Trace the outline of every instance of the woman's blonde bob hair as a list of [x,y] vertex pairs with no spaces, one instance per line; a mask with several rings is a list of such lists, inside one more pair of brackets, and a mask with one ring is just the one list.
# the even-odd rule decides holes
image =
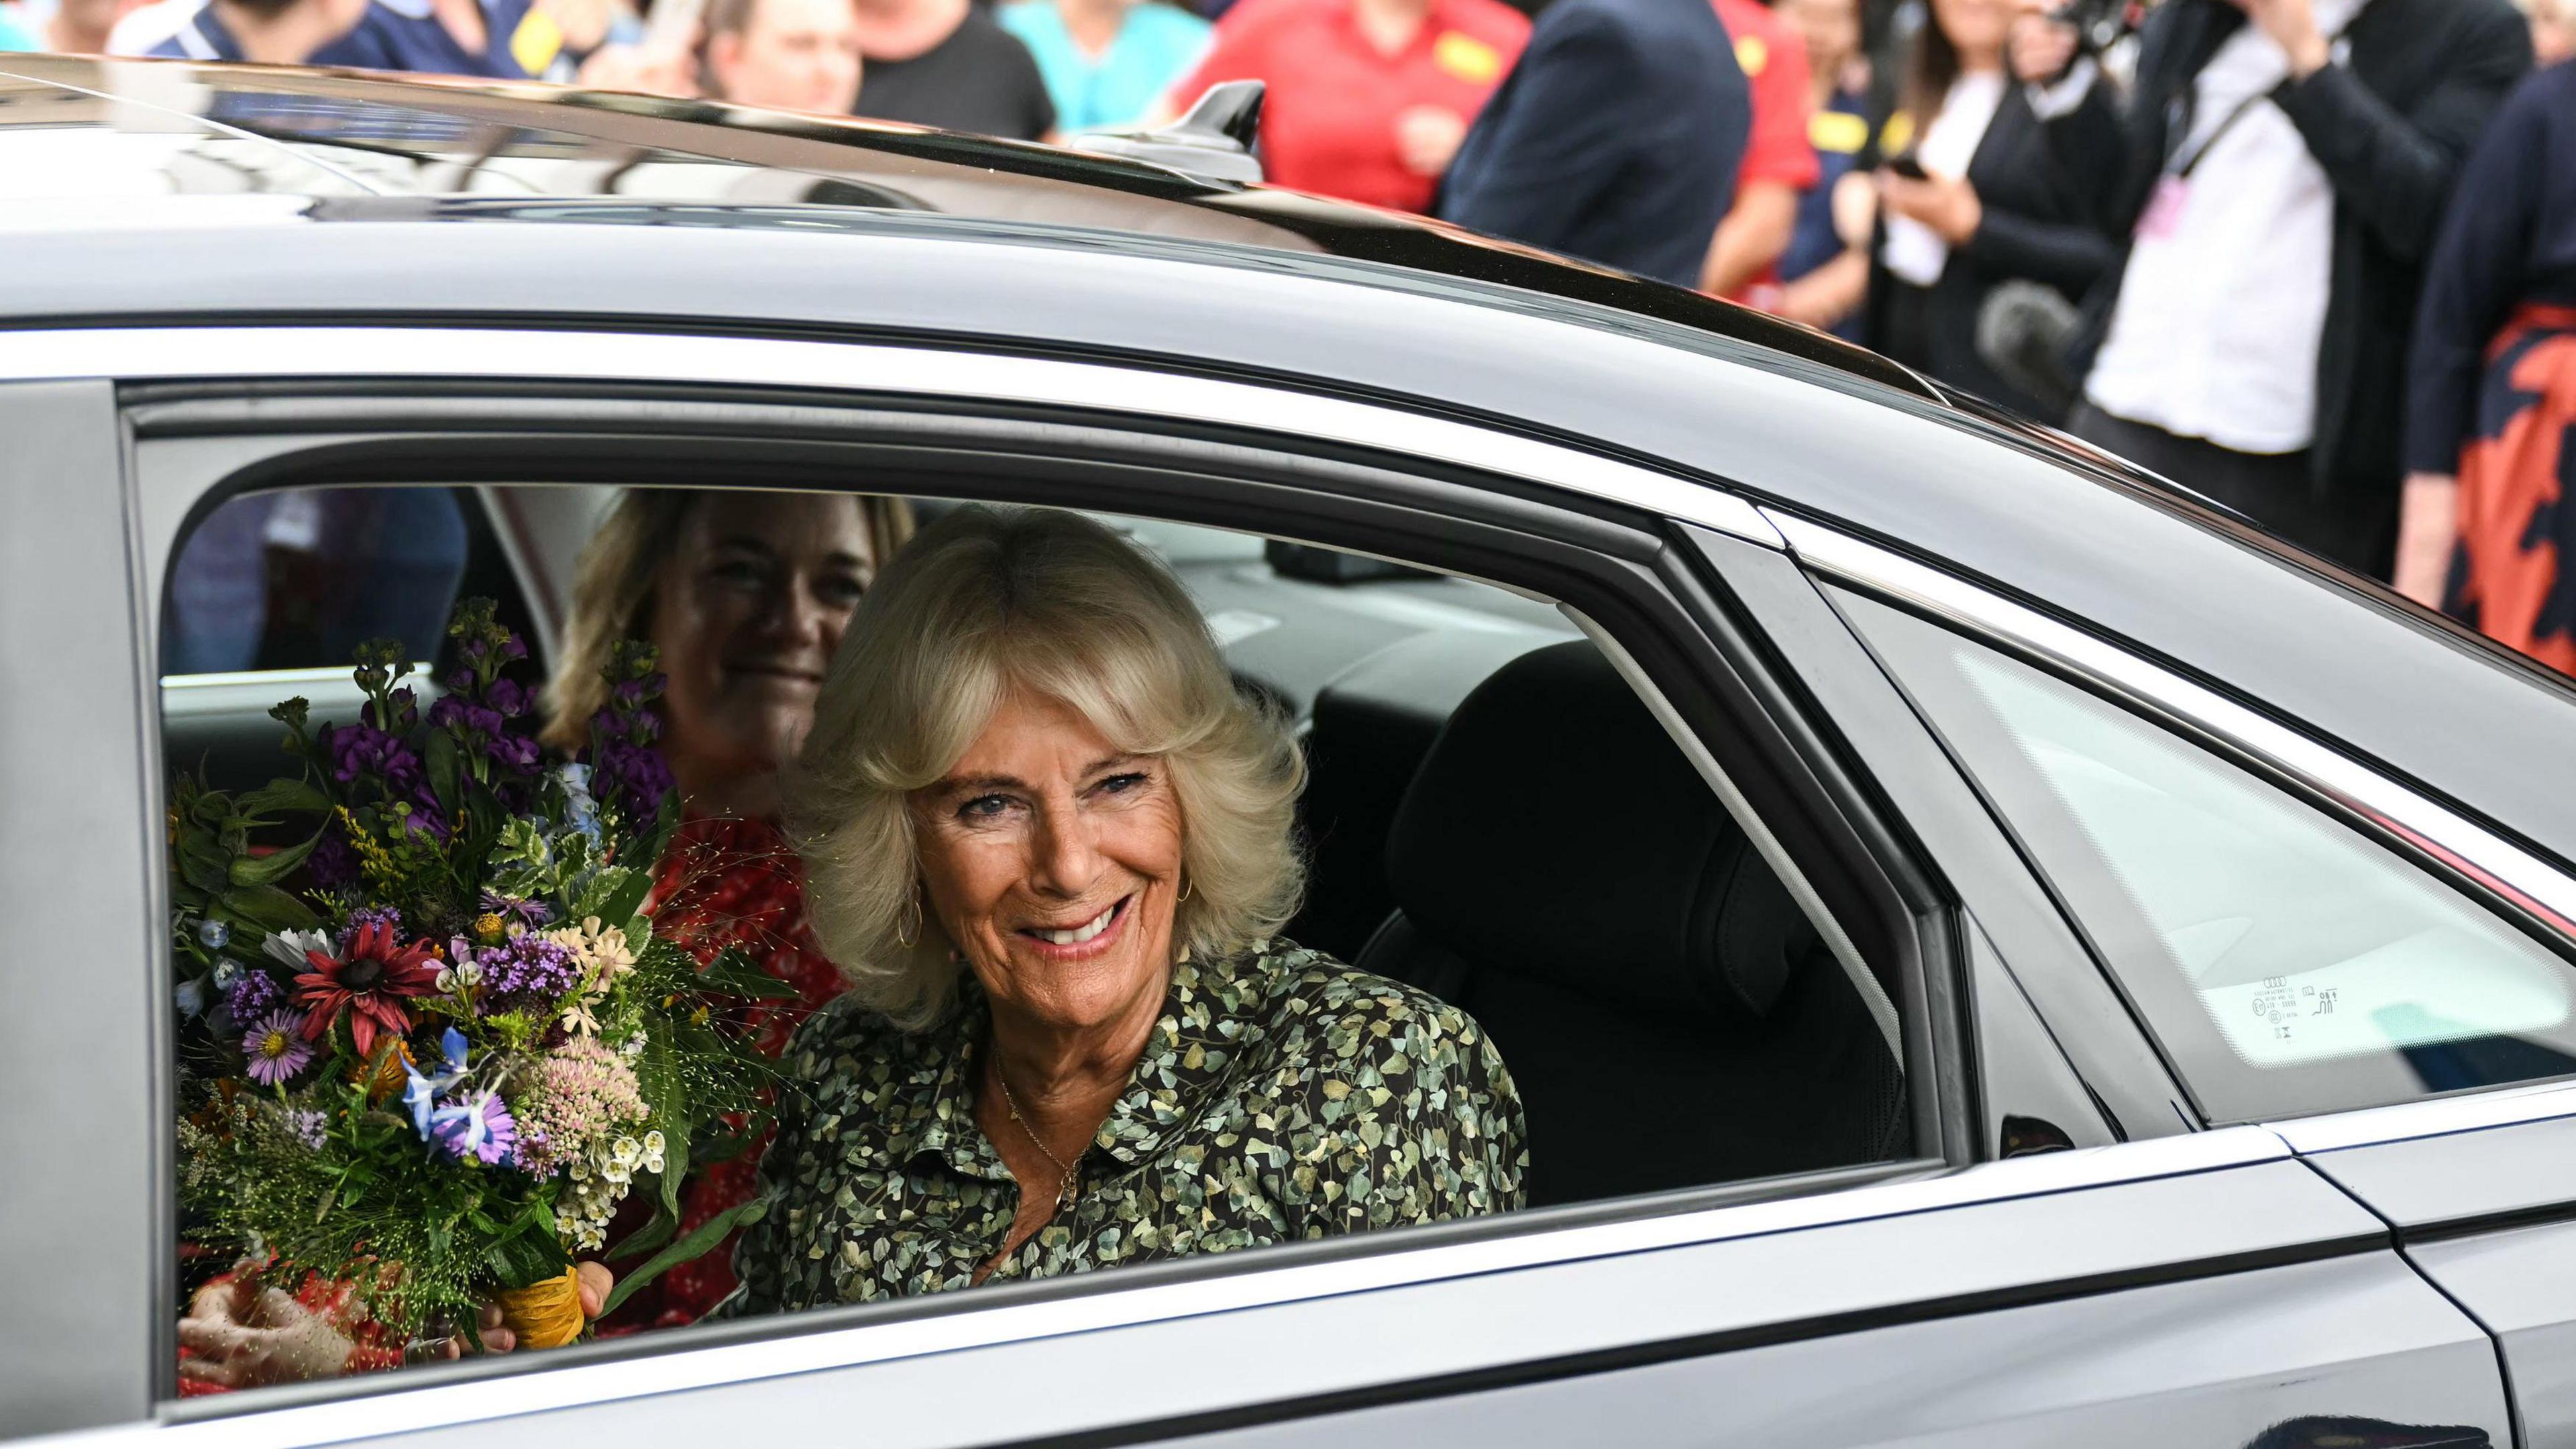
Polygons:
[[818,940],[864,1002],[907,1029],[927,1027],[947,1009],[961,969],[922,898],[910,794],[946,776],[1013,690],[1064,701],[1121,751],[1161,759],[1181,809],[1184,898],[1178,903],[1172,942],[1200,959],[1229,955],[1278,930],[1298,909],[1305,874],[1292,829],[1305,763],[1283,719],[1238,691],[1193,601],[1164,566],[1102,525],[1070,512],[967,506],[928,524],[894,559],[858,607],[818,698],[816,719],[789,784],[788,824],[808,869],[808,909]]
[[[719,506],[729,493],[713,489],[643,488],[622,490],[580,555],[557,663],[542,700],[545,718],[539,739],[549,747],[566,752],[587,747],[590,721],[607,702],[608,686],[601,674],[619,640],[649,637],[657,583],[675,554],[683,528],[699,506]],[[880,563],[908,538],[914,526],[908,503],[896,497],[855,497],[873,560]]]

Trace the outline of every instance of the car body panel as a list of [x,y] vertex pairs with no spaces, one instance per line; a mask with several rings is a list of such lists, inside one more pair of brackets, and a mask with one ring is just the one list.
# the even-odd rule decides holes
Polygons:
[[[736,1324],[649,1352],[570,1351],[545,1368],[496,1378],[434,1369],[358,1394],[246,1416],[204,1403],[153,1439],[180,1449],[313,1445],[367,1434],[400,1444],[552,1444],[569,1435],[633,1443],[696,1443],[755,1422],[787,1443],[835,1439],[864,1414],[871,1445],[966,1445],[1078,1434],[1149,1437],[1232,1420],[1298,1416],[1351,1401],[1436,1398],[1479,1383],[1565,1379],[1641,1362],[1691,1361],[1790,1340],[1831,1344],[1888,1324],[1931,1321],[1966,1339],[2025,1304],[2313,1265],[2307,1295],[2343,1298],[2336,1356],[2426,1385],[2398,1402],[2322,1385],[2301,1407],[2445,1423],[2483,1402],[2470,1421],[2504,1432],[2490,1345],[2398,1265],[2380,1224],[2255,1128],[2188,1139],[2019,1159],[1954,1174],[1701,1214],[1572,1230],[1598,1253],[1556,1262],[1527,1262],[1523,1243],[1491,1234],[1399,1256],[1275,1249],[1270,1270],[1213,1276],[1205,1262],[1126,1270],[1124,1290],[1075,1292],[1080,1280],[991,1291],[980,1310],[930,1301],[911,1314],[819,1312],[788,1334]],[[2250,1363],[2231,1421],[2257,1428],[2284,1405],[2280,1379],[2316,1376],[2322,1361]],[[2201,1396],[2221,1388],[2198,1363],[2160,1388]],[[2310,1335],[2284,1351],[2318,1355],[2324,1341]],[[2462,1344],[2475,1347],[2483,1372],[2463,1371]],[[2267,1309],[2301,1323],[2294,1296]],[[2373,1302],[2403,1313],[2355,1316]]]
[[[171,1240],[163,1204],[172,1130],[151,1072],[131,1069],[159,1060],[169,988],[124,964],[162,960],[157,845],[146,800],[143,675],[138,668],[136,590],[129,568],[130,504],[119,487],[114,398],[105,383],[62,382],[0,388],[0,511],[41,525],[0,529],[0,723],[0,853],[9,908],[0,912],[0,978],[11,1006],[0,1014],[0,1078],[18,1107],[0,1114],[0,1266],[24,1303],[44,1306],[1,1334],[9,1363],[0,1368],[0,1436],[149,1413],[155,1337],[137,1308],[157,1298],[158,1264],[125,1245]],[[64,487],[70,478],[102,480],[97,486]]]
[[2279,1267],[2008,1309],[1966,1319],[1897,1325],[1692,1359],[1173,1441],[1172,1449],[1259,1449],[1324,1442],[1364,1449],[1453,1442],[1487,1446],[1767,1444],[1816,1449],[2172,1449],[2176,1446],[2510,1446],[2503,1394],[2488,1380],[2489,1344],[2466,1318],[2390,1255]]

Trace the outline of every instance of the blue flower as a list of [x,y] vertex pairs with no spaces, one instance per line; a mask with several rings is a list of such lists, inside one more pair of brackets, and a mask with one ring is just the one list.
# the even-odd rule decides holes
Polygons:
[[412,1062],[405,1061],[406,1085],[402,1100],[411,1113],[416,1130],[425,1141],[431,1140],[438,1096],[459,1086],[467,1076],[468,1043],[459,1030],[451,1026],[443,1034],[440,1044],[446,1070],[426,1076]]
[[572,829],[588,837],[595,844],[601,840],[602,832],[597,803],[591,792],[591,770],[587,764],[569,763],[559,767],[557,774],[565,793]]
[[197,931],[197,937],[201,945],[209,951],[222,951],[229,942],[231,935],[230,927],[221,920],[209,919],[202,922]]
[[202,977],[182,982],[177,986],[175,993],[176,1004],[182,1015],[191,1017],[201,1014],[205,1008],[207,996],[207,983]]

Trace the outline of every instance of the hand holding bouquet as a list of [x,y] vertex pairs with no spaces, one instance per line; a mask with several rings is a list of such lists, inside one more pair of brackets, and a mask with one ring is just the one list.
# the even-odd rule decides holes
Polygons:
[[[531,731],[532,696],[508,672],[527,652],[484,601],[466,601],[450,628],[460,662],[424,715],[391,640],[360,646],[354,677],[366,699],[358,722],[313,727],[301,698],[272,709],[302,773],[238,795],[180,779],[169,819],[181,1008],[204,1027],[184,1034],[179,1185],[195,1243],[259,1265],[192,1318],[202,1349],[274,1317],[304,1333],[319,1314],[353,1347],[341,1369],[389,1366],[433,1330],[504,1316],[518,1344],[552,1347],[666,1267],[705,1252],[758,1209],[747,1204],[679,1238],[679,1183],[726,1115],[752,1113],[767,1064],[725,1027],[724,996],[776,996],[786,989],[737,955],[705,966],[654,933],[648,896],[656,860],[678,814],[670,774],[654,747],[659,679],[649,647],[619,645],[584,760],[547,768]],[[611,1217],[637,1191],[657,1210],[618,1252],[652,1254],[605,1301],[572,1267],[572,1254],[604,1250]]]

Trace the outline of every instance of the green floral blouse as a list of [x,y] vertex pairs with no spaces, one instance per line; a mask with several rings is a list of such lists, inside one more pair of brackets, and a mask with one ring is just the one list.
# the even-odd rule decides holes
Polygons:
[[[1415,990],[1283,942],[1261,944],[1237,960],[1175,966],[1164,1012],[1123,1093],[1079,1162],[1078,1200],[993,1271],[993,1282],[1505,1211],[1522,1205],[1527,1158],[1523,1112],[1499,1053],[1467,1014]],[[961,1288],[1004,1244],[1020,1199],[1016,1183],[974,1118],[976,1054],[987,1032],[988,1006],[970,974],[952,1011],[926,1032],[908,1035],[846,997],[815,1013],[787,1049],[780,1127],[761,1168],[763,1215],[743,1231],[734,1260],[744,1288],[722,1309],[732,1316]]]

